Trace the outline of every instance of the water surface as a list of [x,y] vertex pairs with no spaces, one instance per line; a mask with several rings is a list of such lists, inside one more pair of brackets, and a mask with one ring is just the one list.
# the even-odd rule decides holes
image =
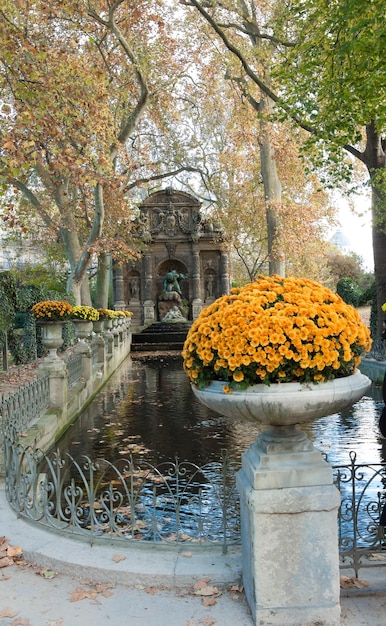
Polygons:
[[[94,401],[69,429],[58,445],[62,453],[68,452],[73,456],[87,455],[92,458],[103,457],[114,463],[118,459],[130,455],[157,464],[162,461],[186,460],[200,465],[220,459],[222,449],[227,449],[231,459],[239,464],[242,454],[263,428],[247,422],[235,421],[217,414],[198,402],[191,390],[188,379],[183,370],[181,357],[142,357],[133,355],[126,359]],[[381,389],[373,385],[368,394],[351,408],[340,413],[321,418],[302,427],[318,449],[327,454],[329,462],[333,465],[348,463],[350,450],[356,451],[358,463],[377,463],[386,462],[386,441],[379,432],[378,423],[383,406]]]

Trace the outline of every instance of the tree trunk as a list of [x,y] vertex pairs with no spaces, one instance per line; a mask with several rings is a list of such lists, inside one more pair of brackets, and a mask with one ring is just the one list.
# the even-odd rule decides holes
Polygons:
[[98,259],[98,268],[96,289],[95,300],[95,308],[108,308],[108,301],[110,280],[111,260],[111,256],[105,253],[101,253]]
[[[263,181],[265,198],[268,240],[269,270],[270,275],[275,274],[285,277],[285,259],[281,244],[281,232],[280,213],[282,188],[278,173],[272,145],[267,121],[262,117],[260,124],[260,131],[259,146],[260,152],[261,172]],[[268,112],[270,106],[267,98],[265,100],[263,108]]]
[[382,324],[385,314],[381,308],[386,301],[386,191],[385,184],[386,162],[385,141],[380,137],[375,128],[375,124],[370,124],[366,129],[367,142],[363,160],[367,167],[370,175],[372,194],[372,233],[375,277],[377,305],[377,336],[380,336],[382,329]]
[[372,218],[373,222],[372,231],[372,235],[374,262],[377,308],[377,336],[381,336],[383,319],[385,319],[386,315],[382,310],[382,306],[386,301],[386,235],[384,223],[379,223],[380,204],[383,203],[383,211],[385,199],[382,200],[382,196],[377,184],[374,185],[372,180]]

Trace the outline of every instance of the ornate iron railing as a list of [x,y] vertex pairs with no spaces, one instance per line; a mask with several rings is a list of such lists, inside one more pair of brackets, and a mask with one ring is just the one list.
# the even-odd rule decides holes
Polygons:
[[66,364],[68,373],[68,386],[69,388],[78,382],[82,376],[82,357],[80,353],[74,353],[66,360]]
[[240,534],[239,523],[238,499],[235,487],[235,468],[225,452],[219,463],[211,463],[201,466],[186,462],[165,462],[155,466],[142,460],[120,459],[115,465],[104,459],[91,459],[84,456],[80,461],[67,454],[61,456],[57,451],[47,455],[41,450],[16,444],[11,428],[5,438],[6,494],[9,502],[18,515],[64,533],[84,537],[91,543],[100,538],[154,542],[183,543],[196,543],[209,542],[221,544],[225,553],[229,544],[238,543]]
[[360,568],[386,565],[384,527],[379,525],[383,508],[386,504],[386,464],[356,464],[356,452],[349,452],[350,459],[347,465],[341,465],[333,467],[335,483],[341,494],[341,505],[338,518],[339,528],[339,540],[341,563],[343,567],[352,568],[357,576]]
[[4,444],[3,432],[7,431],[11,423],[16,433],[20,434],[26,432],[31,423],[41,415],[48,407],[50,402],[49,385],[49,376],[46,374],[39,377],[35,380],[20,387],[15,391],[9,394],[4,394],[0,402],[0,453],[2,453]]
[[[24,404],[34,408],[36,412],[41,410],[43,398],[47,398],[46,380],[38,379],[43,393],[38,404],[31,399],[39,387],[33,386],[34,394],[23,397],[23,411],[20,407],[21,398],[12,396],[12,402],[2,401],[2,411],[8,411],[3,422],[6,494],[11,507],[22,517],[63,533],[81,537],[92,543],[106,538],[110,540],[161,543],[187,543],[194,544],[208,542],[220,544],[225,553],[229,545],[240,543],[239,503],[235,483],[235,476],[239,466],[230,460],[225,451],[218,463],[208,463],[202,466],[177,460],[154,465],[133,457],[118,460],[115,464],[104,459],[74,458],[68,454],[61,455],[58,451],[47,453],[38,448],[24,447],[19,436],[24,429],[27,419]],[[357,577],[360,568],[386,565],[384,528],[379,523],[382,510],[386,503],[386,464],[357,464],[355,452],[350,452],[347,464],[333,466],[334,480],[341,494],[341,505],[338,518],[339,528],[339,547],[342,567],[353,569]]]

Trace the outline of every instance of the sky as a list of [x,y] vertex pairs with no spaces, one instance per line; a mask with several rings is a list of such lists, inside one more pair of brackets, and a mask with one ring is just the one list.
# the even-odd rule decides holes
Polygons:
[[356,215],[352,210],[344,198],[339,199],[339,208],[338,219],[340,224],[339,228],[349,241],[351,250],[359,255],[363,259],[364,267],[369,271],[373,271],[374,267],[372,241],[371,218],[371,202],[369,197],[365,196],[361,196],[355,201]]

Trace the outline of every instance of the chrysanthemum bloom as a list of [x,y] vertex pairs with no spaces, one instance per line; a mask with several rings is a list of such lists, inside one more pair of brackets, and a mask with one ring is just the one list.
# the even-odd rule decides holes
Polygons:
[[202,311],[189,330],[183,350],[184,368],[191,381],[200,387],[207,385],[212,380],[224,381],[226,390],[234,388],[243,389],[253,384],[285,382],[320,382],[353,374],[359,363],[361,354],[370,349],[371,342],[369,329],[363,324],[357,311],[329,289],[314,281],[301,278],[261,277],[254,282],[218,299]]

